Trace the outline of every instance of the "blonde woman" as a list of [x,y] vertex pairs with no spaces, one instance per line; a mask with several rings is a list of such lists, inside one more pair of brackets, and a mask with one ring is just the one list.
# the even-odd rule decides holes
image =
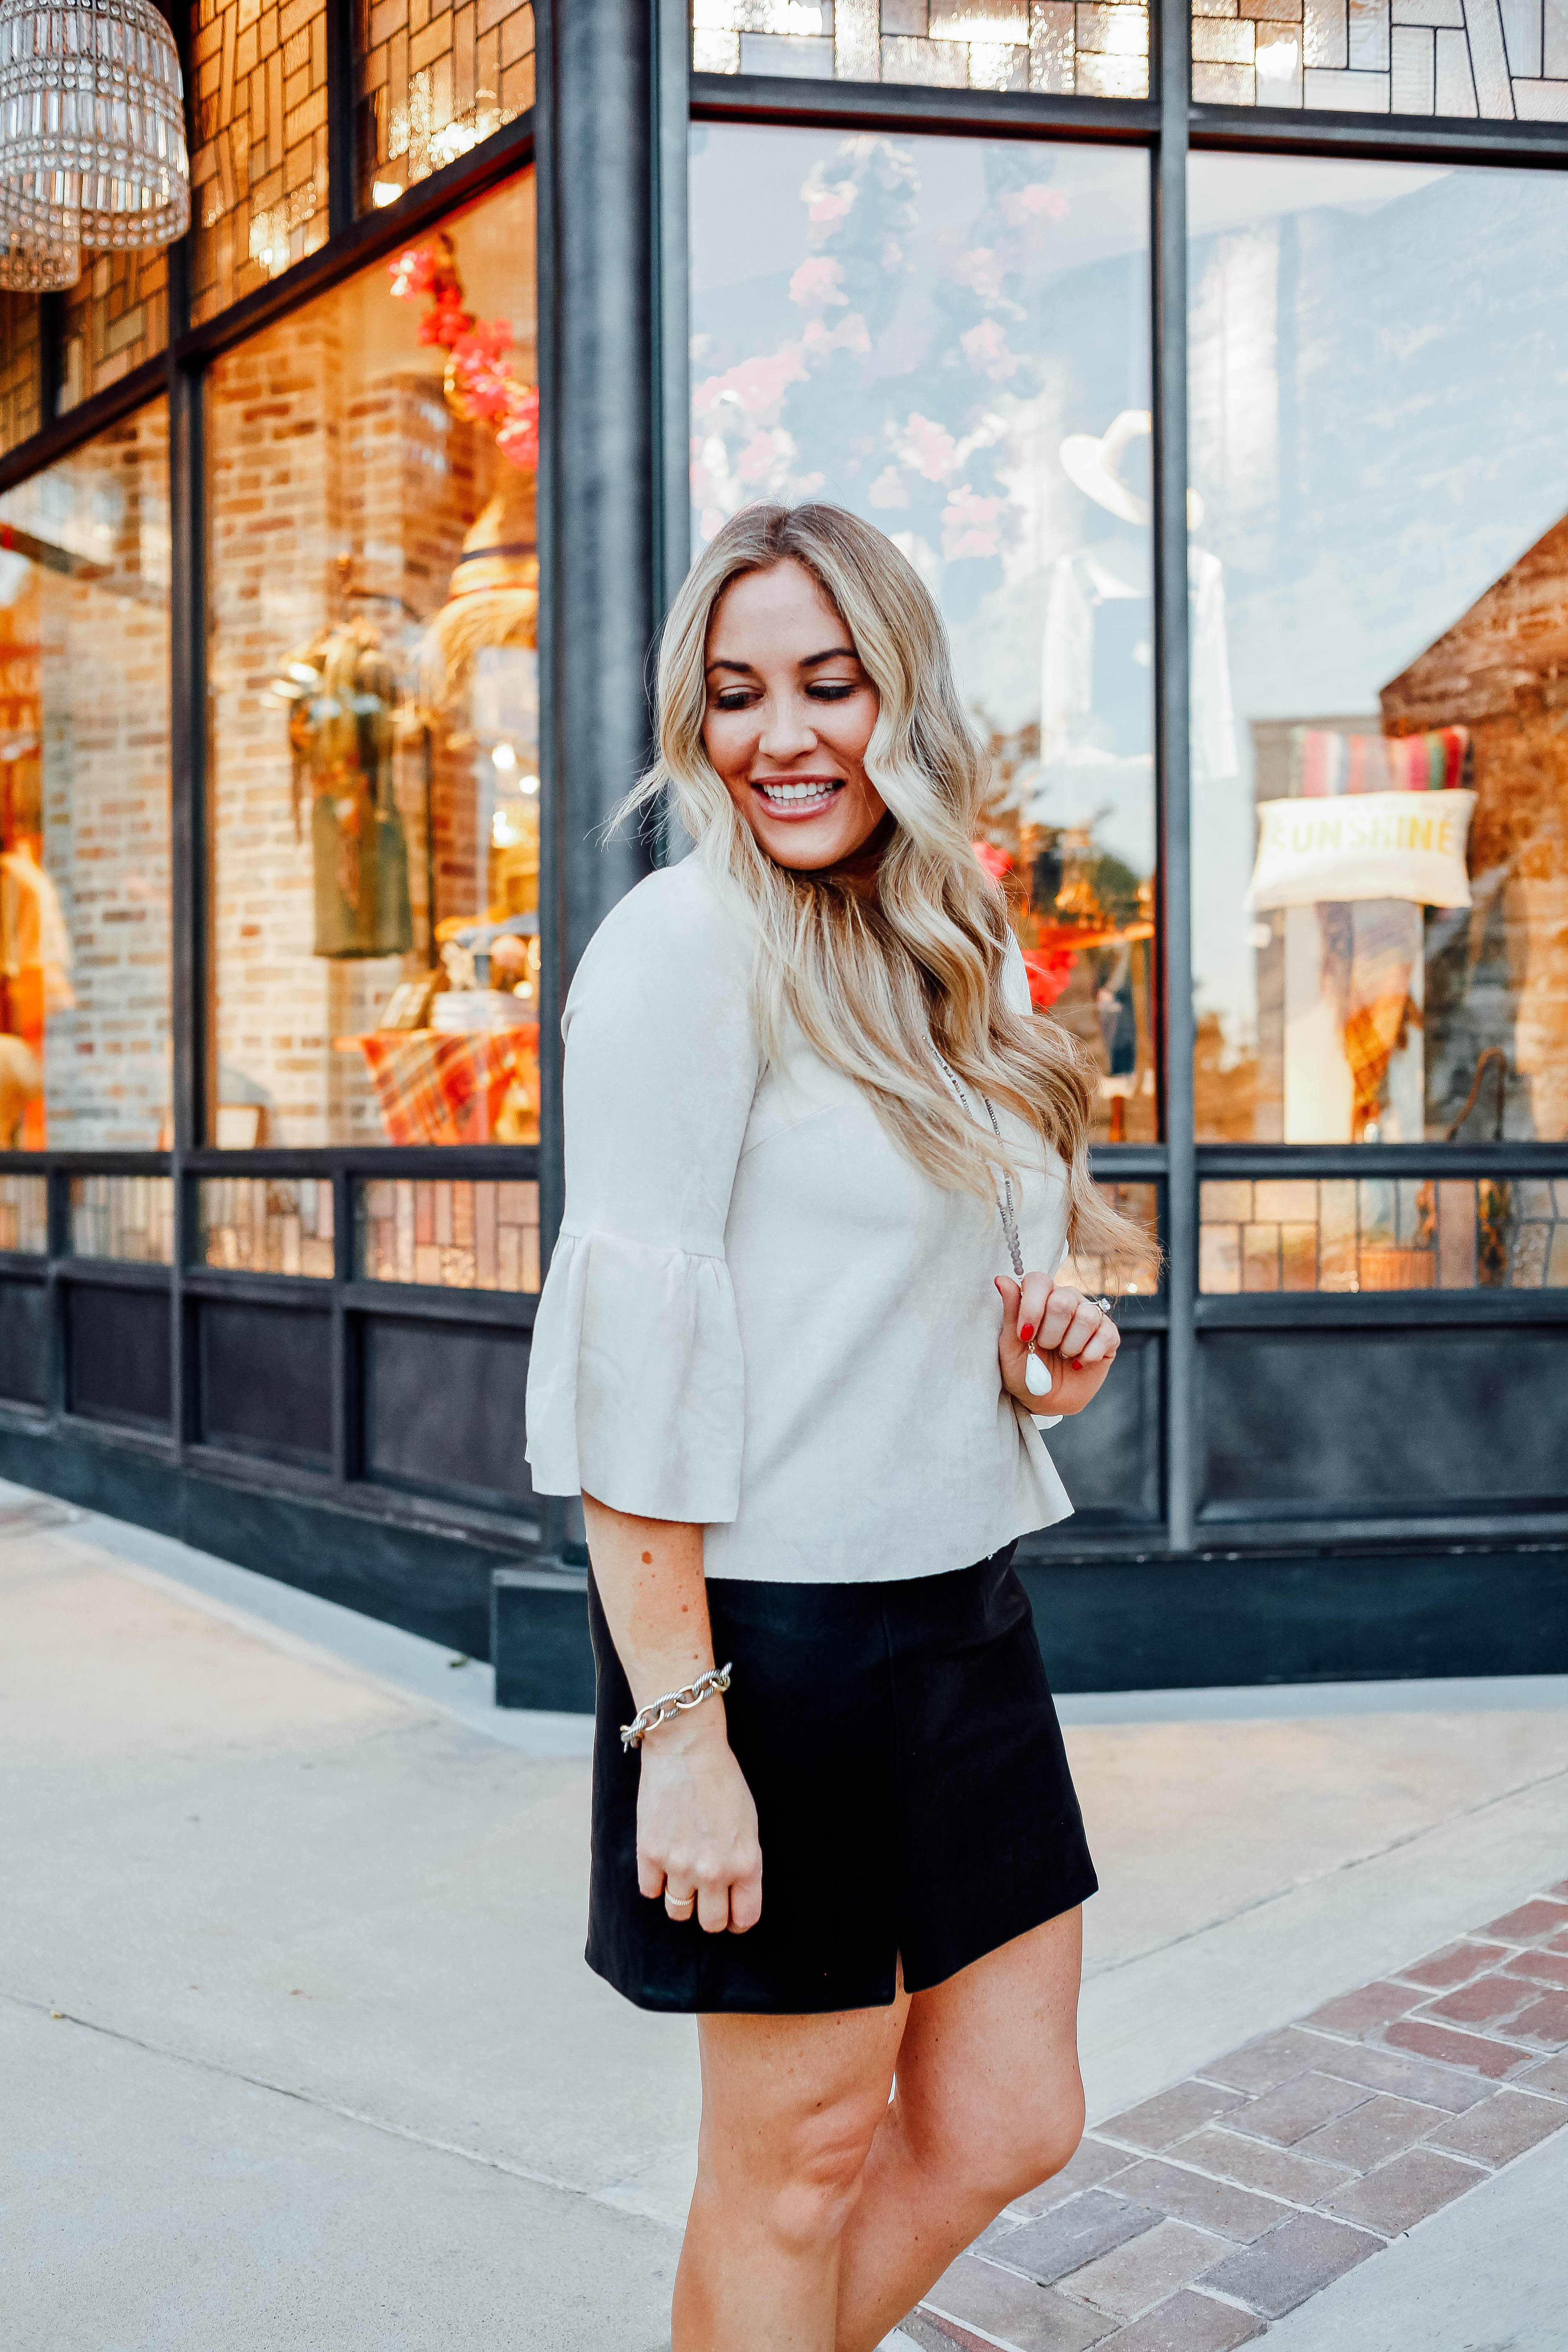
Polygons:
[[1065,2164],[1082,2130],[1076,2038],[1081,1904],[1097,1885],[1024,1592],[1009,1565],[1015,1539],[1068,1513],[1038,1424],[1086,1405],[1113,1362],[1119,1335],[1103,1306],[1053,1280],[1069,1245],[1115,1253],[1123,1236],[1088,1177],[1091,1070],[1061,1028],[1036,1016],[1001,899],[971,849],[986,765],[962,708],[938,612],[914,571],[884,536],[846,511],[753,507],[727,523],[692,570],[665,627],[658,677],[660,758],[637,799],[668,791],[697,848],[635,889],[603,923],[577,971],[565,1012],[566,1215],[538,1313],[527,1402],[534,1488],[584,1496],[598,1679],[589,1964],[637,2005],[699,2015],[704,2098],[699,2174],[674,2294],[673,2352],[870,2352],[1002,2206]]

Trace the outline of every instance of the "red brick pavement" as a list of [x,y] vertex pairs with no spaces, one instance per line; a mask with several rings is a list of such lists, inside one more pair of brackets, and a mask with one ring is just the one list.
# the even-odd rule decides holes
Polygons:
[[939,2282],[903,2331],[927,2352],[1228,2352],[1267,2333],[1268,2324],[1568,2123],[1568,1879],[1438,1951],[1324,2004],[1300,2023],[1273,2032],[1095,2128],[1061,2176],[1017,2201]]

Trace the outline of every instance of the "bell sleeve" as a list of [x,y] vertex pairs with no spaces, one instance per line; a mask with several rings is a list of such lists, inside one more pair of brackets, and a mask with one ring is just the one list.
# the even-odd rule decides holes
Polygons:
[[563,1019],[566,1212],[536,1315],[527,1388],[527,1455],[536,1493],[589,1493],[610,1507],[641,1517],[707,1524],[731,1521],[739,1507],[745,1372],[724,1239],[730,1201],[760,1070],[749,1012],[750,942],[691,860],[640,884],[605,919],[581,962]]

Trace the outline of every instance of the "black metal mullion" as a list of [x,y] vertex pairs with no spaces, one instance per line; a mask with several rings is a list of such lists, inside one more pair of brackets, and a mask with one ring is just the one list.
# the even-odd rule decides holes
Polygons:
[[[199,1435],[199,1403],[192,1318],[184,1286],[184,1268],[199,1257],[199,1182],[188,1173],[187,1154],[205,1140],[208,1043],[205,620],[204,541],[204,468],[201,378],[181,364],[171,343],[166,373],[169,437],[171,669],[170,674],[171,910],[172,1135],[168,1166],[173,1181],[174,1243],[170,1285],[171,1388],[174,1442],[179,1459]],[[181,267],[179,294],[184,302],[186,272]]]
[[326,0],[328,189],[329,236],[333,238],[353,225],[358,208],[358,164],[355,74],[355,29],[356,0]]
[[690,105],[689,0],[654,0],[658,12],[654,59],[652,164],[653,250],[657,289],[653,312],[659,491],[655,509],[655,599],[658,611],[666,611],[685,577],[690,559],[689,331],[689,328],[688,188]]
[[537,358],[540,405],[536,509],[541,593],[537,625],[541,773],[541,848],[538,898],[541,956],[539,992],[541,1105],[540,1137],[536,1164],[539,1187],[541,1262],[548,1266],[563,1212],[563,1142],[561,1119],[563,970],[564,950],[566,839],[563,814],[563,695],[555,591],[558,533],[555,514],[560,418],[560,219],[563,204],[554,102],[555,62],[554,16],[551,0],[540,0],[535,9],[536,70],[535,137]]
[[360,1387],[356,1329],[349,1321],[348,1291],[356,1276],[357,1235],[353,1179],[345,1169],[331,1177],[333,1206],[333,1273],[331,1285],[331,1477],[341,1489],[357,1475],[360,1455]]
[[1164,1447],[1167,1535],[1172,1552],[1185,1553],[1194,1542],[1197,1494],[1197,1349],[1194,1317],[1197,1250],[1191,952],[1187,500],[1186,184],[1191,36],[1188,0],[1155,0],[1152,63],[1161,108],[1161,135],[1154,161],[1152,292],[1153,305],[1156,635],[1156,698],[1160,1087],[1168,1175],[1164,1188],[1165,1292],[1170,1319],[1165,1349]]
[[63,379],[65,297],[60,292],[45,292],[37,297],[38,361],[38,412],[41,426],[47,426],[59,414],[59,398]]
[[[566,766],[563,638],[557,614],[563,320],[562,218],[567,197],[562,186],[557,93],[556,22],[553,0],[535,0],[535,93],[536,343],[540,411],[536,509],[541,593],[537,624],[541,797],[539,909],[541,960],[539,988],[540,1140],[536,1156],[541,1266],[547,1270],[563,1219],[564,1204],[562,1012],[565,990],[568,841],[564,808]],[[538,1497],[541,1553],[559,1558],[567,1528],[563,1498]]]
[[691,111],[698,119],[727,119],[790,125],[966,132],[1005,137],[1089,139],[1097,143],[1124,140],[1145,144],[1158,131],[1160,116],[1157,90],[1148,101],[991,91],[907,84],[871,84],[741,75],[694,74],[690,78]]
[[1189,143],[1195,148],[1237,148],[1264,152],[1315,152],[1355,158],[1560,168],[1568,165],[1568,126],[1562,122],[1388,116],[1313,110],[1194,105],[1189,112]]

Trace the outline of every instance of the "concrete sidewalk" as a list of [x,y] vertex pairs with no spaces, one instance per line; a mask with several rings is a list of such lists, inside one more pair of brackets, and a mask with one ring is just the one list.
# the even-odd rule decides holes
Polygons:
[[[586,1727],[572,1719],[495,1717],[485,1669],[155,1538],[87,1517],[28,1526],[26,1496],[0,1491],[0,1849],[8,1894],[0,1973],[9,2126],[0,2143],[4,2343],[19,2352],[444,2351],[454,2346],[648,2352],[668,2341],[665,2312],[691,2169],[698,2100],[691,2024],[633,2013],[583,1967],[587,1801]],[[1228,1694],[1064,1704],[1068,1742],[1105,1892],[1089,1907],[1083,2045],[1091,2119],[1114,2115],[1259,2033],[1459,1934],[1568,1869],[1568,1685],[1545,1683],[1378,1693]],[[1543,2149],[1277,2325],[1282,2342],[1375,2352],[1447,2342],[1394,2273],[1463,2240],[1455,2277],[1486,2268],[1470,2241],[1522,2244],[1563,2159]],[[1373,2300],[1371,2333],[1310,2334],[1353,2294]],[[1552,2351],[1548,2338],[1505,2332],[1495,2310],[1479,2341]],[[1542,2264],[1513,2254],[1502,2282],[1522,2295]]]

